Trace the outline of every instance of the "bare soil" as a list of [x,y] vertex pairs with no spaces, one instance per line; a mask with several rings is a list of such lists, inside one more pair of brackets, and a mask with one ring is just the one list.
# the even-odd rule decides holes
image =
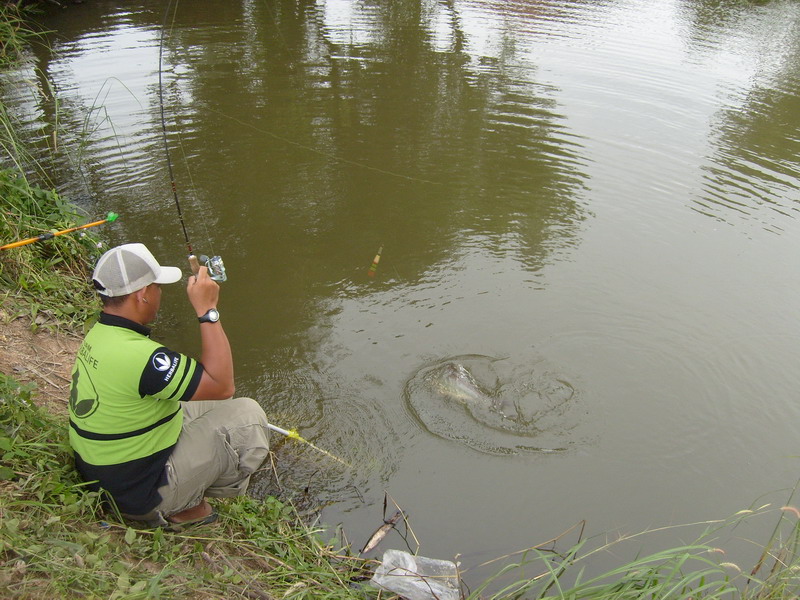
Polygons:
[[32,331],[30,320],[23,317],[11,319],[7,313],[0,308],[0,372],[12,377],[18,381],[35,383],[37,390],[34,400],[55,414],[66,414],[72,367],[81,339],[77,336],[64,333],[55,333],[40,326],[36,332]]

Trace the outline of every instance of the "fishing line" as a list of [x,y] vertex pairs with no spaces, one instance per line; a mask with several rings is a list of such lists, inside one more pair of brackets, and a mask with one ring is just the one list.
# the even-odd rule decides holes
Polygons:
[[[186,153],[182,135],[179,127],[176,131],[179,146],[186,170],[186,174],[189,181],[189,188],[191,192],[191,196],[197,204],[198,196],[197,189],[193,177],[188,158]],[[211,235],[205,219],[200,220],[205,239],[209,240],[209,245],[212,253],[214,253],[214,247],[212,237]]]
[[[209,258],[205,256],[196,257],[191,244],[182,211],[175,181],[174,170],[168,141],[164,101],[163,80],[163,52],[165,36],[170,10],[173,6],[170,0],[167,5],[162,25],[159,46],[158,73],[158,89],[161,125],[168,172],[175,205],[188,252],[188,260],[192,271],[195,275],[199,270],[201,260],[208,269],[210,277],[216,281],[225,281],[227,278],[224,265],[220,255]],[[178,4],[177,0],[174,5],[171,24],[169,30],[173,31]],[[185,162],[186,157],[179,133],[178,138]],[[190,173],[189,178],[193,188],[193,183]]]
[[386,175],[411,181],[435,185],[441,185],[441,183],[398,173],[375,167],[356,161],[340,157],[330,153],[319,150],[313,147],[296,142],[267,130],[246,122],[236,117],[224,113],[210,107],[206,107],[206,110],[236,122],[257,132],[262,133],[285,143],[333,160]]
[[[194,254],[184,220],[175,182],[174,171],[169,148],[164,103],[162,68],[163,58],[163,51],[166,27],[170,9],[172,6],[172,1],[168,2],[162,26],[159,47],[158,74],[158,88],[159,94],[160,116],[162,128],[162,133],[170,183],[177,212],[189,255],[189,260],[194,271],[195,264],[191,261]],[[174,26],[175,13],[177,12],[177,3],[176,1],[173,16],[172,26]]]

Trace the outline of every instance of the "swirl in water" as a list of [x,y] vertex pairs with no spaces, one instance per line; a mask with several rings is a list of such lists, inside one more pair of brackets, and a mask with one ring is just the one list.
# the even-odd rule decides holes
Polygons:
[[541,359],[534,364],[514,365],[510,360],[478,355],[464,355],[446,359],[423,367],[405,385],[404,396],[410,411],[422,427],[437,436],[457,441],[482,452],[494,454],[512,454],[522,452],[561,452],[573,447],[580,437],[577,431],[580,420],[579,400],[575,388],[564,378],[543,367]]

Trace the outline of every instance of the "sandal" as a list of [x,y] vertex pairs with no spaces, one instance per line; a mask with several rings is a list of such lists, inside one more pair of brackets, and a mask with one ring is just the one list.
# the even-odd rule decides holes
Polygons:
[[179,533],[193,527],[213,523],[217,521],[219,515],[216,510],[212,508],[212,512],[208,515],[195,519],[178,522],[169,521],[168,525],[164,527],[164,530],[175,533]]

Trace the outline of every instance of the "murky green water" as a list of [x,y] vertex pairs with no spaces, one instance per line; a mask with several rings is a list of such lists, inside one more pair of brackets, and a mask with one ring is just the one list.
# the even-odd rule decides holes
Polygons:
[[[640,0],[570,1],[248,1],[225,3],[198,0],[180,3],[164,29],[166,2],[86,3],[50,15],[52,51],[40,50],[35,62],[61,98],[57,112],[35,92],[14,101],[33,130],[56,115],[68,130],[59,147],[83,139],[81,157],[74,149],[59,162],[60,186],[95,215],[111,210],[123,215],[106,233],[114,242],[145,241],[162,260],[184,265],[185,247],[171,195],[159,118],[158,65],[162,29],[164,103],[176,183],[195,250],[222,255],[229,271],[220,311],[235,352],[238,392],[260,399],[274,423],[298,431],[354,466],[350,470],[314,451],[284,444],[278,451],[279,480],[288,493],[307,491],[327,504],[322,520],[344,530],[358,548],[380,523],[384,489],[408,512],[423,555],[446,559],[460,553],[465,567],[544,541],[584,518],[590,534],[641,529],[727,517],[765,495],[779,504],[798,477],[798,326],[800,91],[800,4],[788,1],[744,2]],[[433,371],[450,362],[466,362],[476,386],[516,407],[503,416],[425,384]],[[197,331],[180,287],[167,294],[157,335],[174,346],[197,349]],[[374,278],[367,273],[379,247],[384,249]],[[680,543],[683,530],[661,544]],[[405,547],[398,536],[384,547]]]

